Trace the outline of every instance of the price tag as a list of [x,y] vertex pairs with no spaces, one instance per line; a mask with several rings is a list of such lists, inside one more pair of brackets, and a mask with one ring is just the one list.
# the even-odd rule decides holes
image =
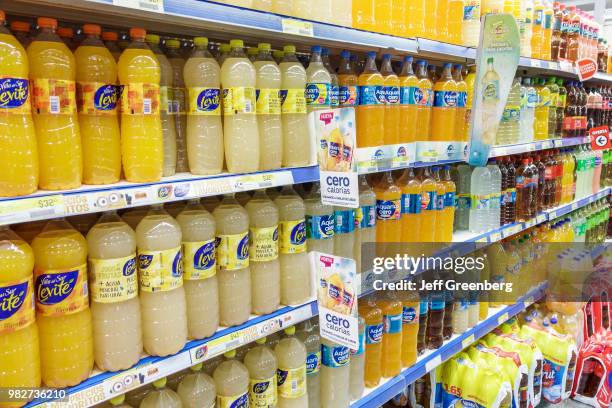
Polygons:
[[524,308],[526,308],[530,306],[530,305],[534,303],[534,299],[533,297],[529,297],[525,302],[524,300]]
[[44,196],[39,197],[12,199],[8,199],[4,201],[0,201],[0,224],[8,224],[14,222],[27,221],[41,219],[64,214],[64,197],[60,194]]
[[310,37],[314,37],[314,30],[312,22],[298,20],[286,18],[282,19],[282,27],[283,33],[291,34]]
[[554,145],[555,144],[551,141],[546,141],[542,142],[542,149],[548,149],[553,147]]
[[549,212],[549,217],[547,218],[552,219],[558,218],[557,217],[557,213],[558,212],[554,211],[550,213]]
[[509,316],[507,312],[505,313],[503,313],[497,320],[498,324],[500,324],[500,325],[505,322],[509,319]]
[[293,184],[293,177],[291,171],[285,171],[281,172],[275,172],[255,174],[242,176],[238,176],[235,181],[234,186],[235,191],[245,191],[272,187],[280,185]]
[[487,243],[488,241],[488,237],[486,236],[479,238],[474,242],[481,243]]
[[556,62],[550,61],[548,63],[548,68],[552,70],[557,70],[558,68],[558,66]]
[[164,4],[163,0],[113,0],[113,5],[131,8],[148,11],[159,12],[159,13],[164,12]]
[[536,59],[531,59],[531,66],[535,68],[541,68],[541,61]]
[[472,344],[475,340],[475,338],[473,334],[466,338],[461,342],[462,348],[465,348]]
[[437,355],[426,363],[425,366],[426,372],[430,372],[431,371],[435,368],[442,364],[442,357],[441,355]]
[[526,147],[526,151],[530,151],[529,152],[537,150],[536,149],[536,148],[535,144],[527,144]]
[[496,242],[500,240],[501,240],[501,233],[497,232],[496,233],[492,233],[490,236],[490,242]]
[[505,156],[508,155],[506,148],[502,147],[496,147],[494,148],[493,149],[493,155],[497,157],[501,156]]
[[547,218],[546,214],[538,214],[536,220],[538,224],[545,222],[547,219]]
[[578,204],[576,203],[572,203],[571,206],[572,211],[577,209],[578,208]]

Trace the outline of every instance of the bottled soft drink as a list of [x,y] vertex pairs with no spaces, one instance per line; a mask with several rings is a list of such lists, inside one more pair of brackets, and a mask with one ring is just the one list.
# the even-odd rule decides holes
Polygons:
[[320,192],[320,186],[317,182],[312,188],[310,192],[304,199],[307,241],[307,247],[309,251],[316,251],[328,254],[333,254],[334,246],[335,216],[333,207],[322,203]]
[[363,72],[358,76],[359,92],[359,104],[356,110],[357,134],[357,145],[360,147],[369,147],[380,146],[384,144],[385,126],[385,99],[382,91],[384,84],[384,80],[382,76],[379,72],[376,65],[376,52],[368,52],[365,66]]
[[364,389],[365,352],[365,321],[363,317],[359,316],[358,321],[359,345],[359,349],[350,351],[350,364],[349,387],[350,400],[357,400],[363,395]]
[[[435,204],[436,214],[436,229],[434,232],[434,242],[444,242],[443,237],[445,233],[446,222],[444,209],[445,211],[444,199],[446,190],[446,186],[442,182],[440,175],[440,166],[432,166],[431,170],[432,176],[436,184],[436,200]],[[450,225],[452,225],[452,219],[451,221]]]
[[537,190],[538,176],[534,174],[533,170],[530,165],[530,160],[526,158],[522,160],[520,167],[516,170],[516,221],[526,221],[533,217],[532,208],[532,203],[536,201],[536,194]]
[[412,167],[405,170],[396,183],[399,187],[401,191],[401,243],[420,242],[421,224],[421,183],[415,175]]
[[416,133],[416,141],[429,141],[432,110],[434,102],[433,82],[428,78],[427,71],[427,62],[423,60],[417,61],[416,75],[418,79],[417,85],[411,93],[411,98],[417,106],[416,119],[416,128],[420,130]]
[[428,349],[437,349],[441,347],[443,343],[443,330],[445,307],[445,291],[433,291],[429,293],[429,303],[426,336],[426,344]]
[[319,334],[319,327],[316,321],[308,320],[301,324],[299,329],[296,333],[296,337],[305,345],[307,354],[306,361],[306,375],[308,399],[308,406],[320,406],[320,379],[321,357],[321,342]]
[[430,132],[432,141],[457,141],[459,135],[456,131],[457,101],[457,86],[452,76],[451,70],[452,64],[446,63],[443,68],[441,76],[435,83],[433,88],[434,92],[434,97],[431,121],[431,127]]
[[516,194],[516,169],[514,165],[514,162],[509,156],[506,160],[506,165],[508,182],[508,186],[506,200],[506,219],[507,223],[514,223],[516,220],[516,202],[517,198]]
[[417,358],[417,337],[419,329],[419,309],[420,301],[418,292],[405,291],[400,293],[400,299],[402,303],[402,332],[401,355],[402,368],[409,367],[415,363]]
[[544,6],[542,0],[534,0],[533,17],[532,29],[531,48],[531,58],[543,59],[543,52],[544,30]]
[[471,175],[472,169],[469,165],[461,164],[456,167],[456,199],[457,203],[455,213],[454,226],[454,230],[469,230],[469,214],[471,207]]
[[557,102],[557,122],[556,137],[563,137],[563,126],[565,114],[565,110],[567,95],[567,91],[563,84],[563,79],[559,78],[557,81],[557,85],[559,88],[559,96]]
[[580,25],[581,21],[575,5],[570,5],[569,8],[568,22],[567,47],[565,55],[561,55],[561,57],[573,62],[578,59],[579,46],[580,38]]
[[306,71],[307,77],[307,81],[305,93],[307,112],[331,108],[331,78],[330,74],[324,65],[321,55],[322,50],[321,46],[312,46],[311,51],[310,62]]
[[298,339],[294,336],[296,327],[292,326],[285,329],[286,337],[279,341],[274,350],[275,352],[278,364],[277,380],[278,398],[277,408],[307,408],[309,405],[306,380],[306,361],[307,353],[305,345]]
[[455,64],[453,67],[453,78],[456,84],[457,92],[457,97],[456,118],[455,129],[456,139],[466,142],[468,141],[467,132],[467,123],[469,119],[467,115],[466,104],[467,106],[467,97],[468,87],[466,82],[463,78],[462,71],[463,67],[459,64]]
[[399,374],[402,366],[401,360],[402,348],[402,314],[403,306],[401,300],[390,294],[383,294],[377,301],[377,305],[382,312],[383,316],[384,331],[382,338],[382,348],[381,365],[383,377],[393,377]]
[[419,316],[419,323],[417,337],[417,351],[418,355],[422,355],[426,349],[426,337],[428,320],[429,306],[429,293],[425,292],[419,292],[419,311],[418,309]]
[[165,377],[153,382],[153,389],[144,396],[139,406],[145,408],[182,408],[182,404],[181,399],[176,392],[166,386],[167,379]]
[[381,74],[384,80],[383,90],[385,109],[384,117],[385,121],[384,128],[385,132],[384,137],[384,144],[389,145],[400,143],[400,82],[398,77],[395,73],[391,64],[391,54],[383,54],[381,69]]
[[343,50],[341,53],[341,60],[338,69],[338,82],[339,86],[338,95],[338,103],[340,107],[353,107],[357,105],[359,101],[358,98],[358,78],[353,65],[350,60],[351,55],[349,51]]
[[524,18],[524,24],[523,29],[520,30],[520,55],[528,58],[532,58],[532,34],[534,17],[533,8],[534,7],[533,0],[524,0],[523,12]]
[[481,0],[472,0],[470,1],[464,2],[463,9],[463,14],[462,35],[463,45],[470,47],[476,47],[478,43],[480,35]]
[[369,256],[372,251],[370,246],[364,246],[364,244],[372,243],[376,242],[376,194],[368,182],[365,175],[359,175],[359,200],[360,206],[355,211],[355,245],[354,254],[357,265],[357,273],[362,272],[362,253],[366,254],[366,260]]
[[334,233],[334,255],[349,258],[354,258],[355,234],[355,210],[351,208],[336,206],[334,209],[335,226]]
[[249,266],[251,277],[251,311],[255,314],[265,314],[273,312],[280,306],[280,266],[278,250],[279,224],[279,210],[266,194],[264,190],[257,190],[246,206],[250,221],[249,250]]
[[558,120],[557,113],[557,108],[559,96],[559,88],[556,82],[556,77],[549,77],[545,85],[550,89],[550,105],[549,109],[548,130],[548,138],[553,139],[561,136],[556,134],[557,124]]
[[216,388],[214,380],[207,374],[202,371],[202,362],[191,367],[190,368],[190,372],[184,376],[180,382],[176,391],[180,398],[183,408],[187,408],[210,407],[214,405],[216,400]]
[[350,399],[349,391],[350,377],[350,350],[348,347],[331,342],[326,339],[322,339],[321,344],[321,358],[322,362],[321,369],[321,399],[320,403],[322,408],[349,407]]
[[521,96],[520,89],[521,87],[520,78],[515,78],[512,83],[497,133],[497,144],[505,145],[518,143],[519,139],[521,116]]
[[438,226],[436,205],[437,201],[437,184],[432,175],[429,167],[425,167],[418,173],[419,180],[421,184],[421,242],[428,243],[435,242],[435,231]]
[[468,328],[468,296],[466,292],[462,291],[457,291],[454,295],[453,325],[453,332],[456,334],[461,334],[465,332]]
[[417,131],[416,124],[417,104],[414,95],[419,81],[413,71],[412,64],[413,58],[407,55],[404,59],[399,77],[400,83],[400,112],[399,143],[407,143],[416,141],[416,133]]
[[[39,175],[39,186],[44,189],[51,190],[68,189],[80,186],[82,175],[82,154],[81,139],[77,115],[75,95],[75,79],[76,70],[74,57],[72,53],[56,34],[57,20],[40,16],[37,22],[40,30],[27,49],[30,72],[29,77],[32,84],[32,100],[33,116],[38,145]],[[17,157],[10,149],[4,153],[11,157],[3,163],[9,163]],[[26,123],[21,131],[17,131],[14,135],[28,134],[28,127]],[[35,151],[30,138],[28,153]],[[35,167],[30,167],[28,172],[34,172]],[[13,126],[22,127],[10,121]],[[29,184],[35,180],[30,177]],[[10,65],[3,65],[7,70]],[[31,184],[28,189],[32,189]]]
[[535,110],[534,131],[534,140],[546,140],[549,136],[549,113],[551,102],[551,95],[550,88],[545,85],[545,80],[542,78],[536,79],[537,83],[536,89],[538,94],[538,104]]
[[565,5],[561,5],[557,2],[554,2],[554,8],[552,18],[552,26],[551,49],[551,60],[555,61],[559,61],[559,51],[562,38],[561,35],[561,27],[563,19],[563,10],[565,9]]
[[186,92],[183,74],[184,70],[185,61],[180,50],[180,41],[172,38],[165,41],[167,59],[171,67],[171,88],[169,89],[168,98],[173,105],[171,114],[175,116],[174,122],[176,131],[176,171],[181,172],[185,172],[189,171],[187,160],[186,135]]
[[443,173],[441,176],[441,182],[444,186],[444,198],[442,202],[444,207],[442,211],[439,215],[441,218],[441,225],[437,231],[442,233],[441,234],[438,242],[451,242],[452,240],[455,211],[456,186],[452,179],[450,173],[450,165],[445,165],[442,169]]
[[220,67],[208,50],[208,37],[194,37],[195,49],[185,63],[183,75],[186,88],[187,105],[186,126],[186,148],[190,172],[197,175],[218,174],[223,170],[224,146],[221,113]]
[[509,187],[508,170],[505,162],[503,158],[499,158],[498,163],[501,175],[501,187],[500,210],[500,225],[502,226],[507,224],[510,222],[507,220],[508,206],[508,200],[509,196],[508,191]]
[[382,347],[381,341],[383,336],[383,332],[384,328],[382,311],[372,301],[361,301],[358,308],[360,316],[365,320],[365,363],[364,380],[365,386],[371,388],[375,387],[379,384],[382,373],[381,367]]
[[332,67],[331,62],[329,56],[329,48],[322,48],[321,56],[323,64],[330,76],[331,81],[330,82],[329,96],[331,108],[339,108],[339,88],[338,75],[336,74],[336,70]]
[[488,225],[488,230],[493,230],[499,228],[501,216],[501,179],[502,175],[496,159],[491,159],[487,166],[491,179],[491,184],[489,196],[489,207],[490,211]]
[[544,4],[543,25],[543,31],[541,43],[541,59],[550,60],[551,58],[551,51],[552,35],[553,27],[552,27],[554,14],[552,6],[550,2],[546,1]]
[[249,391],[250,387],[249,372],[246,366],[236,359],[236,350],[232,350],[224,353],[225,360],[219,364],[214,371],[213,378],[214,379],[217,393],[216,404],[219,407],[230,407],[249,406]]
[[[35,261],[36,305],[37,312],[36,319],[39,328],[40,340],[40,359],[42,383],[50,387],[63,387],[76,385],[88,377],[93,365],[93,346],[91,313],[89,308],[87,282],[87,244],[85,238],[64,219],[49,221],[43,230],[33,239],[32,246]],[[53,296],[67,281],[71,282],[65,296],[58,298]],[[65,333],[71,333],[68,338]]]
[[469,212],[469,228],[470,232],[477,233],[489,230],[490,211],[490,198],[492,182],[491,174],[488,167],[475,167],[471,174],[470,186],[471,204]]
[[266,337],[256,340],[257,345],[250,349],[244,357],[244,364],[249,372],[249,401],[251,406],[256,407],[272,407],[276,406],[277,400],[277,372],[278,366],[277,359],[273,351],[269,347],[265,345]]
[[400,242],[401,236],[401,191],[393,179],[391,172],[383,173],[382,180],[375,186],[374,190],[376,194],[376,243],[396,243]]

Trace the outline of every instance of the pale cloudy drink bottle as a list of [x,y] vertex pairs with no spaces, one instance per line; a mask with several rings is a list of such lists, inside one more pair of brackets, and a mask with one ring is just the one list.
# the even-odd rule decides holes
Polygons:
[[228,327],[244,323],[249,318],[251,310],[251,282],[249,264],[249,219],[247,211],[238,203],[232,195],[226,195],[221,203],[213,212],[216,221],[217,255],[219,291],[220,324]]
[[299,329],[296,333],[296,337],[305,345],[307,353],[306,362],[307,391],[308,393],[308,407],[319,407],[320,403],[320,379],[321,357],[321,342],[319,332],[319,327],[315,320],[307,320],[301,324]]
[[217,399],[216,408],[226,408],[249,407],[249,371],[243,364],[235,359],[236,355],[236,351],[232,350],[224,354],[226,359],[215,370],[213,376],[216,385],[217,393]]
[[266,339],[264,336],[256,341],[257,345],[250,349],[244,357],[244,364],[247,368],[249,372],[249,394],[250,406],[255,408],[262,407],[272,408],[276,407],[277,401],[277,370],[278,366],[276,357],[274,353],[269,347],[265,345]]
[[305,90],[307,108],[308,112],[325,109],[329,109],[331,105],[331,78],[330,74],[325,67],[321,56],[322,48],[318,45],[311,47],[311,54],[309,66],[306,71],[307,77],[306,92]]
[[172,102],[173,106],[173,113],[175,117],[177,156],[177,172],[185,172],[189,171],[187,160],[186,147],[186,140],[185,89],[185,85],[183,76],[185,61],[180,51],[180,41],[176,39],[167,39],[165,44],[167,58],[172,68],[172,87],[169,93],[169,98]]
[[88,256],[94,343],[94,357],[96,364],[101,370],[110,371],[125,370],[139,361],[143,346],[142,339],[140,304],[138,297],[138,281],[136,261],[136,238],[133,229],[113,211],[105,213],[87,234]]
[[324,338],[321,343],[321,358],[322,362],[321,369],[321,408],[337,408],[348,407],[350,402],[349,392],[350,360],[350,348],[334,343]]
[[183,276],[187,308],[188,332],[189,338],[199,339],[211,336],[217,330],[219,323],[218,290],[215,244],[216,231],[214,218],[196,199],[189,202],[176,219],[182,231],[183,263]]
[[277,381],[278,393],[278,408],[308,408],[309,404],[306,380],[306,358],[307,354],[305,345],[298,339],[294,336],[295,332],[295,326],[285,329],[287,337],[279,341],[275,348],[275,352],[278,363]]
[[335,220],[334,208],[321,202],[320,183],[315,183],[311,191],[304,201],[306,213],[307,247],[308,251],[315,251],[328,254],[333,254],[334,248]]
[[249,265],[251,276],[251,292],[252,300],[251,309],[254,314],[266,314],[275,311],[280,303],[280,263],[278,258],[279,212],[276,206],[263,190],[258,190],[245,206],[249,216],[250,226],[249,249]]
[[140,408],[182,408],[181,400],[178,394],[174,391],[166,386],[167,380],[165,377],[153,382],[154,390],[150,391],[144,398],[140,404]]
[[216,398],[216,387],[213,379],[207,374],[202,371],[202,362],[191,367],[191,373],[187,374],[180,382],[177,389],[177,393],[181,399],[183,408],[209,408],[214,407]]
[[140,288],[140,297],[143,331],[143,342],[145,351],[149,354],[159,356],[164,356],[176,353],[182,348],[187,339],[187,321],[185,293],[182,274],[183,270],[181,246],[182,237],[180,228],[176,220],[166,213],[161,205],[155,205],[137,226],[136,231]]
[[220,66],[207,49],[208,39],[204,37],[194,37],[195,49],[185,64],[184,71],[184,79],[187,90],[187,153],[190,172],[197,175],[215,174],[222,173],[224,148],[223,143],[223,130],[221,120]]
[[230,44],[231,50],[221,67],[221,79],[223,99],[225,156],[228,170],[232,173],[254,172],[258,170],[260,153],[259,136],[256,112],[256,69],[243,51],[243,40],[232,40]]

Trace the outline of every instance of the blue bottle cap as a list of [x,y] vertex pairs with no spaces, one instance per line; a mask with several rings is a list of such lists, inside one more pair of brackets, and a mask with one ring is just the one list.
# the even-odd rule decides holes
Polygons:
[[342,58],[349,59],[351,55],[349,51],[345,50],[343,50],[340,55],[341,57]]
[[391,59],[391,54],[386,54],[388,53],[382,55],[383,59]]
[[452,64],[451,63],[445,63],[443,67],[444,69],[448,69],[446,68],[450,69],[452,66]]
[[322,49],[322,47],[318,45],[315,45],[311,47],[311,52],[314,53],[321,53]]
[[413,57],[411,56],[405,56],[404,58],[404,62],[408,63],[412,63],[413,61]]
[[322,56],[328,56],[329,54],[329,49],[325,47],[323,47],[322,46],[321,51]]
[[368,58],[375,59],[377,54],[376,51],[371,51],[367,53]]
[[419,65],[427,66],[428,65],[427,61],[423,60],[418,60],[417,63]]

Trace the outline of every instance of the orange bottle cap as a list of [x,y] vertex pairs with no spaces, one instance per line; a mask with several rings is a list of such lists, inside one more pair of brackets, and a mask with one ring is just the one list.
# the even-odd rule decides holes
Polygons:
[[116,32],[110,31],[105,31],[103,32],[102,33],[102,39],[105,41],[117,41],[118,39],[118,35]]
[[60,37],[65,38],[73,38],[74,36],[74,32],[72,28],[66,27],[61,27],[57,30],[57,33]]
[[6,17],[5,12],[2,10],[0,10],[0,21],[5,21]]
[[144,39],[146,36],[146,30],[142,28],[134,27],[132,28],[130,28],[129,32],[130,38],[135,39]]
[[57,27],[57,20],[53,18],[43,17],[39,17],[37,20],[37,24],[42,28],[49,28],[55,30]]
[[30,30],[30,23],[23,21],[14,21],[10,23],[10,29],[11,31],[24,32],[29,32]]
[[101,28],[99,25],[95,24],[84,24],[83,27],[83,31],[85,34],[92,35],[100,35],[101,33]]

